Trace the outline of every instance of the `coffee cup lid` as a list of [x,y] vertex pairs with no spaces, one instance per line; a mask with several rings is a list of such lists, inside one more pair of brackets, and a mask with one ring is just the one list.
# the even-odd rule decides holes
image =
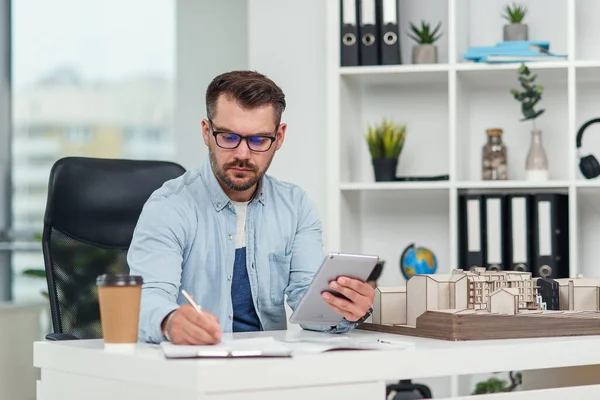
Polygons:
[[131,286],[140,285],[144,282],[142,276],[123,274],[104,274],[97,277],[96,282],[97,286]]

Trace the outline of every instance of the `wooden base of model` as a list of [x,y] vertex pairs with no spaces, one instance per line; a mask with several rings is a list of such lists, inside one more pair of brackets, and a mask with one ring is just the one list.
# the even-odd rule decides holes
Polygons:
[[484,311],[465,310],[461,311],[441,310],[439,311],[427,311],[417,317],[416,326],[400,325],[386,325],[370,323],[362,323],[357,329],[453,341],[528,338],[565,336],[600,335],[600,311],[538,311],[526,312],[516,315],[494,314]]

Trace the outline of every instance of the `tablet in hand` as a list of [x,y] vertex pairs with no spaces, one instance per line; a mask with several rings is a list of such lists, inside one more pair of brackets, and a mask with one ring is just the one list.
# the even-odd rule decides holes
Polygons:
[[379,260],[379,256],[342,253],[329,253],[324,259],[312,282],[290,318],[290,322],[299,324],[336,325],[342,321],[343,317],[330,307],[322,298],[322,293],[326,291],[337,297],[347,298],[340,293],[333,290],[328,286],[330,282],[342,276],[366,282]]

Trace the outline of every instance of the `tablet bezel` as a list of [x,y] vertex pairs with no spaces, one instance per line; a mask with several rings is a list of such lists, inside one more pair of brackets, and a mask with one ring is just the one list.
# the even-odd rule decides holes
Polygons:
[[341,296],[341,294],[332,290],[329,286],[329,282],[343,276],[364,281],[365,283],[379,261],[379,257],[374,255],[342,253],[337,253],[331,252],[323,259],[322,263],[305,293],[290,317],[290,323],[301,324],[313,324],[334,326],[341,322],[343,317],[331,308],[322,297],[322,291],[328,291],[336,295]]

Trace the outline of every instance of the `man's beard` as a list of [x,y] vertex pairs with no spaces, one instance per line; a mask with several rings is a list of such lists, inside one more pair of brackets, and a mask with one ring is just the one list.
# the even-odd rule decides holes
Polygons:
[[[222,169],[218,165],[213,151],[209,147],[209,156],[212,169],[219,180],[225,184],[225,186],[231,190],[242,192],[250,189],[260,181],[268,169],[273,158],[274,153],[270,158],[264,170],[262,171],[258,171],[256,166],[245,161],[238,160],[228,164],[225,164]],[[234,167],[247,169],[257,174],[254,178],[242,184],[237,184],[228,177],[225,172],[227,169]]]

